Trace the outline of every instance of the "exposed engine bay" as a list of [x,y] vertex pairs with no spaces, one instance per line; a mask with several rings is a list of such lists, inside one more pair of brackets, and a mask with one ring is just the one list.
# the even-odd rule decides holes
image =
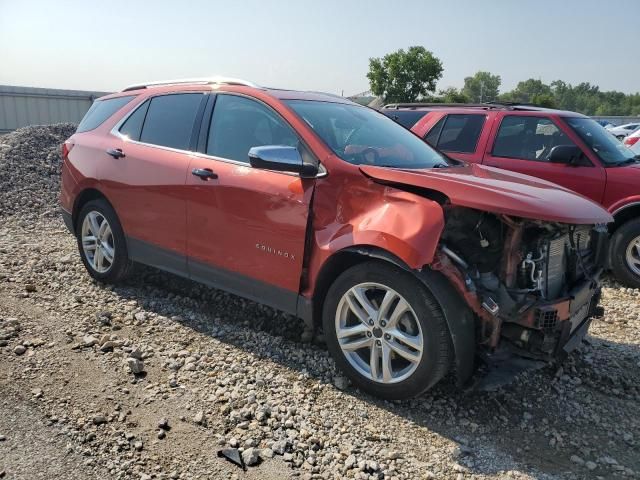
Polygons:
[[605,225],[571,225],[511,217],[460,207],[451,207],[446,210],[446,223],[436,261],[432,267],[446,275],[470,305],[478,320],[476,336],[479,344],[492,351],[504,343],[518,354],[537,359],[548,360],[558,357],[575,348],[588,329],[591,317],[598,314],[600,291],[599,279],[606,257],[607,230]]

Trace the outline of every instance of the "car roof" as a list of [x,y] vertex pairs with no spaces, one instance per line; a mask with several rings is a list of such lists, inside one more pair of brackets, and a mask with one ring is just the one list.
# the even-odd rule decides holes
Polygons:
[[584,117],[586,116],[576,112],[547,108],[524,104],[491,102],[490,103],[477,104],[435,103],[401,103],[384,105],[381,110],[388,111],[422,111],[426,112],[437,111],[444,111],[458,113],[476,113],[479,111],[508,111],[512,113],[523,112],[539,112],[553,115],[577,117]]
[[101,99],[107,99],[152,91],[156,93],[167,93],[179,91],[202,91],[203,88],[218,91],[234,91],[248,93],[254,89],[280,100],[308,100],[359,105],[346,98],[333,94],[321,92],[292,90],[277,88],[263,87],[251,82],[239,79],[227,77],[211,77],[209,78],[183,79],[148,82],[131,85],[116,93],[101,97]]

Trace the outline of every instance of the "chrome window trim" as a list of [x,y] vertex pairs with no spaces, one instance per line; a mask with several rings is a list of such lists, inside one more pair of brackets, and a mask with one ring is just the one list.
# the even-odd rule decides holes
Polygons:
[[639,206],[640,206],[640,202],[633,202],[622,206],[610,214],[613,216],[630,207]]
[[[148,96],[117,122],[109,133],[124,142],[137,145],[159,149],[175,153],[184,154],[209,160],[220,161],[226,163],[253,168],[248,161],[244,162],[210,155],[196,151],[179,149],[160,145],[152,144],[131,139],[119,131],[122,126],[131,115],[146,102],[153,98],[167,95],[191,93],[180,91]],[[314,178],[322,178],[328,175],[328,172],[322,163],[318,160],[318,174]],[[299,174],[292,172],[285,172],[270,170],[266,170],[275,173],[302,178]],[[207,94],[209,92],[192,92],[195,93]],[[290,126],[296,135],[298,135],[294,128]]]

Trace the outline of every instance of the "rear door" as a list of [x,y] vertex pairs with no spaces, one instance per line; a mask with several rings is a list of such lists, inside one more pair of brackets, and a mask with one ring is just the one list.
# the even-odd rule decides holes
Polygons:
[[145,101],[113,129],[115,141],[108,145],[109,150],[119,148],[124,156],[110,159],[104,170],[105,175],[102,180],[107,197],[112,201],[124,228],[131,258],[178,273],[186,273],[186,191],[185,181],[194,143],[194,125],[199,112],[204,109],[206,94],[198,92],[192,93],[175,93],[155,96]]
[[602,168],[594,165],[585,153],[585,166],[575,166],[549,162],[548,157],[552,148],[558,145],[577,145],[567,133],[552,118],[533,113],[513,115],[507,114],[498,115],[492,131],[493,141],[488,144],[483,163],[489,166],[501,168],[541,178],[560,185],[586,196],[599,203],[603,200],[605,181],[605,174]]
[[[260,101],[245,96],[218,93],[206,111],[201,132],[201,155],[192,158],[187,179],[189,191],[187,216],[189,271],[192,278],[262,302],[291,313],[295,312],[302,271],[308,215],[315,181],[293,174],[251,168],[248,159],[249,149],[254,146],[271,145],[297,146],[303,155],[311,155],[293,129],[275,110]],[[202,170],[212,172],[209,176],[203,175]]]

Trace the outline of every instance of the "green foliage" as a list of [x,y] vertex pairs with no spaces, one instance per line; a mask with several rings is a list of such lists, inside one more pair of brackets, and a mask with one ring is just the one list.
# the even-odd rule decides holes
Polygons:
[[484,71],[478,71],[473,76],[464,78],[464,85],[462,92],[471,102],[480,103],[497,100],[499,93],[499,89],[501,82],[501,77]]
[[369,70],[367,74],[370,84],[371,91],[376,95],[384,97],[385,102],[414,102],[426,96],[430,92],[435,92],[436,82],[441,78],[443,69],[441,61],[422,46],[412,46],[406,52],[402,49],[379,58],[369,58]]
[[450,87],[443,90],[440,90],[437,97],[430,97],[428,101],[436,103],[470,103],[470,98],[461,91],[454,87]]
[[630,94],[614,91],[603,92],[595,85],[585,82],[573,86],[561,80],[556,80],[547,85],[537,79],[529,79],[523,82],[519,82],[515,89],[499,96],[499,100],[526,103],[547,107],[579,112],[588,115],[623,115],[640,115],[640,93]]
[[412,46],[406,51],[402,49],[388,54],[381,58],[370,58],[367,76],[373,94],[384,98],[385,103],[425,101],[431,102],[452,103],[486,102],[495,100],[508,102],[525,103],[546,107],[574,111],[589,115],[601,115],[640,116],[640,93],[626,94],[616,91],[601,91],[599,87],[586,82],[574,86],[561,80],[556,80],[548,84],[532,78],[519,82],[513,90],[500,94],[501,77],[485,71],[480,71],[464,79],[464,86],[461,90],[451,87],[440,91],[435,96],[436,82],[442,77],[443,69],[441,61],[422,46]]

